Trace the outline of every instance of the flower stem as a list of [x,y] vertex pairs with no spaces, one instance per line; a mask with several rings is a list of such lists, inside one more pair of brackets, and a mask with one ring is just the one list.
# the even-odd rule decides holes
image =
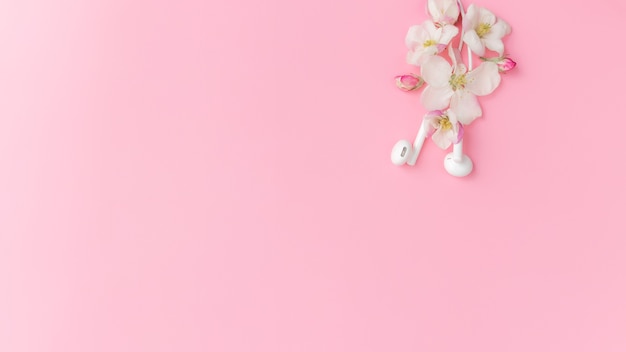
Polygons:
[[481,60],[487,62],[495,62],[497,63],[501,61],[506,58],[506,55],[502,55],[504,56],[490,57],[480,57]]

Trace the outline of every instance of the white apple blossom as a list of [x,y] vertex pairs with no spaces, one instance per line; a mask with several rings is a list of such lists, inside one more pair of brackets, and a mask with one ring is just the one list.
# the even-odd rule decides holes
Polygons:
[[483,56],[485,52],[485,48],[496,52],[502,57],[505,48],[501,38],[511,33],[511,28],[506,22],[501,19],[497,19],[495,15],[487,9],[478,7],[471,4],[468,9],[463,20],[463,40],[476,55]]
[[427,130],[427,135],[431,136],[432,139],[435,144],[442,149],[447,149],[451,144],[455,144],[462,140],[463,136],[463,127],[461,123],[459,123],[454,112],[450,110],[445,111],[435,110],[426,114],[425,119]]
[[418,66],[422,65],[427,59],[443,51],[454,37],[458,34],[458,28],[451,25],[436,26],[432,21],[428,20],[419,25],[415,25],[409,28],[405,41],[409,51],[407,55],[407,63]]
[[423,92],[421,96],[422,105],[429,111],[442,110],[449,106],[461,123],[468,124],[482,115],[481,107],[476,96],[483,96],[492,93],[498,86],[501,80],[497,64],[493,62],[483,62],[476,68],[468,72],[465,66],[457,63],[457,59],[460,55],[456,49],[451,49],[450,54],[453,66],[440,56],[433,56],[422,65],[422,77],[428,85]]

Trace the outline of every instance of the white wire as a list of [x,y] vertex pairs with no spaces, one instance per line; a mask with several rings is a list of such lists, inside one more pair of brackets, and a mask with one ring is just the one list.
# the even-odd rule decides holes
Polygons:
[[472,62],[473,58],[472,52],[468,44],[467,48],[468,64],[468,71],[471,71],[473,68]]
[[[463,23],[466,14],[461,0],[457,0],[459,7],[462,20],[461,29],[461,35],[459,45],[459,51],[462,51],[464,42],[463,41],[464,32],[463,27]],[[467,49],[468,61],[468,71],[471,71],[473,67],[473,59],[471,50],[468,45]]]
[[[453,160],[460,163],[463,158],[463,139],[457,143],[453,145]],[[462,20],[461,27],[461,34],[459,46],[459,50],[462,55],[463,43],[463,37],[464,33],[463,26],[463,22],[465,18],[465,12],[461,0],[457,0],[459,7]],[[469,46],[467,46],[468,56],[468,71],[472,70],[472,54]]]
[[[457,0],[459,7],[462,20],[462,24],[463,22],[465,17],[465,13],[463,5],[461,1],[462,0]],[[463,41],[462,39],[464,34],[463,25],[461,25],[461,39],[459,43],[459,51],[462,51],[463,47]]]

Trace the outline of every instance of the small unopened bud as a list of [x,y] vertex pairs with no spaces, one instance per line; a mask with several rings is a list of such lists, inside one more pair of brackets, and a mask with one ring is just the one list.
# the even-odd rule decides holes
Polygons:
[[424,84],[424,80],[421,77],[414,74],[409,74],[405,75],[395,76],[397,87],[404,91],[412,91],[420,88]]
[[516,62],[509,58],[503,58],[503,59],[497,62],[498,68],[500,73],[505,73],[515,68],[517,64]]

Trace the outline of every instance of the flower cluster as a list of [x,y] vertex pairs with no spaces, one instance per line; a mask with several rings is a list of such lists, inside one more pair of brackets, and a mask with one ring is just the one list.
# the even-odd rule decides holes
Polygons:
[[[463,126],[471,124],[475,119],[482,116],[482,109],[478,97],[490,94],[499,86],[502,74],[514,68],[517,63],[504,55],[503,37],[511,33],[510,26],[487,9],[471,4],[464,13],[460,0],[428,0],[427,8],[430,18],[421,24],[410,27],[405,40],[408,48],[407,63],[421,67],[421,75],[412,74],[395,77],[399,88],[405,91],[410,91],[425,87],[421,95],[421,103],[429,111],[424,118],[428,134],[439,148],[445,149],[463,139]],[[468,47],[467,66],[462,59],[461,50],[464,44]],[[472,68],[472,58],[474,54],[482,60],[477,67]],[[458,48],[452,44],[459,34]]]

